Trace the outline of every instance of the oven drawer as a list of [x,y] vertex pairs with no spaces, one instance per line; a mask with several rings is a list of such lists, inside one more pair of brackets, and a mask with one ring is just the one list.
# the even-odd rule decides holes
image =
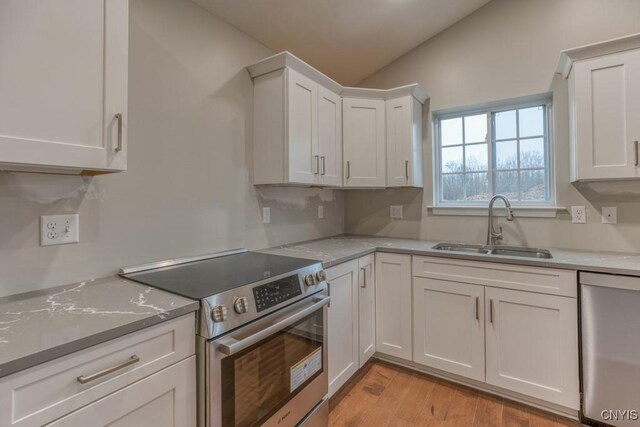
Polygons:
[[0,380],[0,425],[22,427],[41,426],[65,415],[190,356],[195,353],[195,319],[193,313],[72,354],[17,373]]

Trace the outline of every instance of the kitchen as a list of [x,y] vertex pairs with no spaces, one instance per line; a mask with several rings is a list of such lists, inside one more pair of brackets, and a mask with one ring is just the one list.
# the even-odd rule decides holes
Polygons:
[[[359,2],[180,0],[65,0],[61,2],[5,0],[0,4],[0,346],[0,425],[256,425],[267,423],[321,425],[542,425],[598,422],[611,425],[638,425],[637,369],[640,362],[635,312],[640,268],[640,195],[637,178],[639,87],[640,3],[628,0],[484,1],[375,1],[364,10]],[[225,418],[220,379],[242,340],[290,317],[321,312],[280,337],[311,340],[311,348],[284,368],[308,365],[279,379],[282,399],[256,396],[224,399],[239,419]],[[228,302],[214,302],[213,294],[232,283],[250,285],[246,294],[233,291]],[[299,402],[313,383],[321,397],[306,406]],[[489,199],[505,193],[512,211],[498,198],[489,216]],[[243,313],[257,320],[223,328]],[[516,166],[500,167],[502,155],[516,159]],[[200,275],[189,267],[200,265],[213,269]],[[253,331],[262,318],[269,319],[268,327]],[[284,280],[295,270],[300,284]],[[268,383],[241,390],[267,390]],[[291,406],[301,413],[284,417]]]

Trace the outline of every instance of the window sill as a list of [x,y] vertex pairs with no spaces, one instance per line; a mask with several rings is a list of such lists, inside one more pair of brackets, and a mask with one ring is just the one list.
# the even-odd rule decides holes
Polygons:
[[[549,206],[512,206],[514,217],[539,218],[556,218],[559,212],[568,212],[567,207]],[[435,216],[488,216],[488,207],[478,206],[426,206]],[[497,216],[506,216],[506,209],[502,206],[494,206],[494,214]]]

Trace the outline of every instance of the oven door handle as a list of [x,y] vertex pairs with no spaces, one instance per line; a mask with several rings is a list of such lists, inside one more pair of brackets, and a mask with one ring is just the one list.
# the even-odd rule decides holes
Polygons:
[[237,340],[232,337],[224,337],[218,341],[218,351],[228,356],[235,354],[257,343],[275,333],[301,320],[326,305],[330,302],[330,297],[325,296],[314,297],[314,303],[311,305],[263,329],[256,333],[246,337],[241,340]]

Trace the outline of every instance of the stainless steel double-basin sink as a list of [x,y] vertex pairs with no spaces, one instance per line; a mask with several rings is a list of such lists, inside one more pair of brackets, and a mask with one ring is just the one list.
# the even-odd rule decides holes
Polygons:
[[540,248],[522,247],[515,246],[497,245],[466,244],[454,243],[439,243],[432,248],[437,250],[467,253],[490,255],[512,256],[517,257],[549,259],[553,257],[549,250]]

